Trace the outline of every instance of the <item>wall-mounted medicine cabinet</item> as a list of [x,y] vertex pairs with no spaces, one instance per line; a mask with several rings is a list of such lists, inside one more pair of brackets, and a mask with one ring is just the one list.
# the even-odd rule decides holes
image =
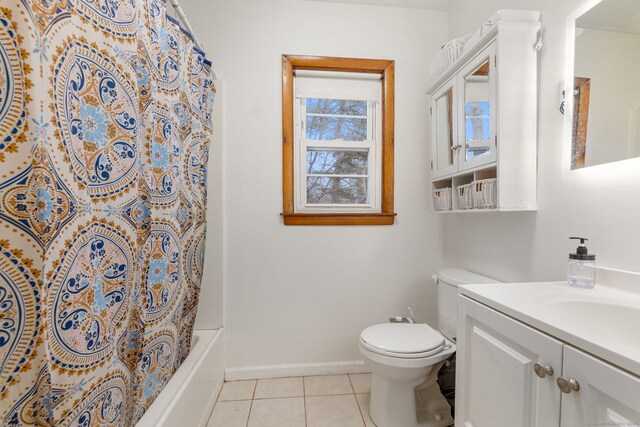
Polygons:
[[434,209],[439,212],[518,211],[536,209],[537,121],[537,56],[536,45],[540,23],[536,22],[499,21],[486,29],[477,43],[465,49],[461,55],[438,79],[428,91],[431,101],[429,112],[431,121],[431,163]]

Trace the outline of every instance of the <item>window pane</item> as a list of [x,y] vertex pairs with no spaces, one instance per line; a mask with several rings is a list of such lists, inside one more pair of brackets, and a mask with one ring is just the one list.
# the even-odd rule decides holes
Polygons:
[[306,139],[313,140],[334,140],[357,141],[363,141],[367,140],[367,118],[361,118],[332,117],[328,116],[311,116],[307,115]]
[[310,204],[364,204],[368,203],[368,178],[349,178],[327,177],[307,177],[307,202]]
[[367,175],[368,171],[368,151],[326,150],[319,150],[307,149],[307,173],[312,174],[336,174],[359,175]]
[[367,116],[367,101],[342,100],[314,98],[306,98],[307,113],[312,114],[346,115],[353,116]]

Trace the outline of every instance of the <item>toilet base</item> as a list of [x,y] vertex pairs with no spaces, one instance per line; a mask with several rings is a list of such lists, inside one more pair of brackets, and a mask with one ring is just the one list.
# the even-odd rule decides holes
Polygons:
[[391,380],[374,372],[372,376],[370,414],[372,421],[379,427],[447,427],[453,425],[453,419],[450,413],[450,406],[440,392],[437,382],[437,373],[444,361],[430,366],[425,377],[412,382]]

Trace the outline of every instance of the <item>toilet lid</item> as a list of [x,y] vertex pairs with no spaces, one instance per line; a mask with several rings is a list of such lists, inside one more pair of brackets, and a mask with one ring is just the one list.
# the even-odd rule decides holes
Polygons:
[[442,348],[445,342],[444,337],[426,324],[390,323],[385,323],[372,326],[365,329],[361,334],[361,340],[374,350],[397,354],[411,355],[419,353],[431,353]]

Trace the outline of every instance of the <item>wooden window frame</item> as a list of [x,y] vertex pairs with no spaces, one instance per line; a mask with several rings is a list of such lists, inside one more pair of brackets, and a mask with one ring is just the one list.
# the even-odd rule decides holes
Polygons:
[[[395,60],[386,60],[347,58],[289,55],[284,54],[282,58],[282,107],[283,155],[283,210],[282,215],[285,225],[394,225],[396,214],[394,210],[394,98]],[[382,165],[380,173],[381,179],[381,213],[303,213],[295,212],[294,195],[294,121],[294,94],[293,87],[294,73],[296,69],[327,71],[371,73],[381,75],[382,93]]]

